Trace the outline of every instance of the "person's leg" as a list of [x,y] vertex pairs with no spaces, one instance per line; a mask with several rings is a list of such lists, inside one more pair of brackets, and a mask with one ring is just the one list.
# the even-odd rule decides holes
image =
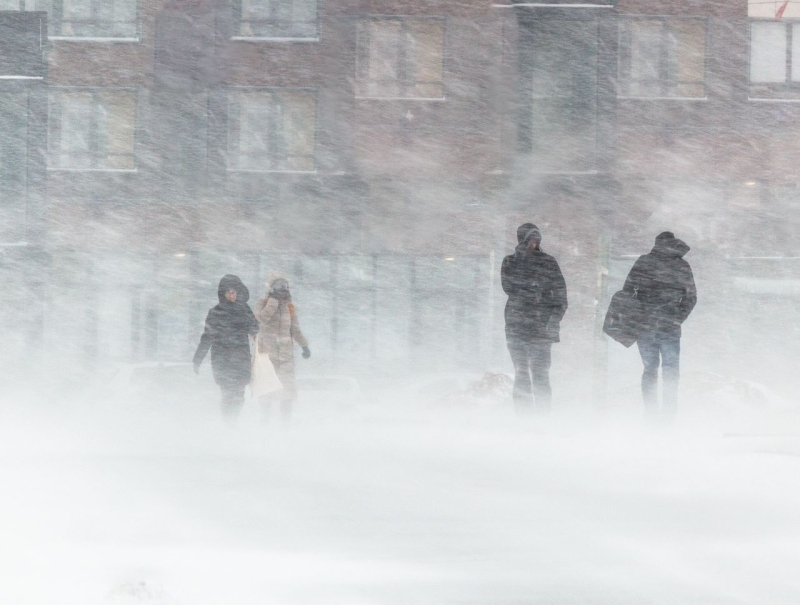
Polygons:
[[261,408],[262,422],[264,424],[268,424],[270,416],[271,411],[271,407],[274,397],[270,394],[265,395],[261,395],[259,398],[259,403]]
[[658,412],[658,396],[657,392],[658,376],[658,369],[660,362],[660,349],[657,335],[653,333],[647,333],[640,336],[637,342],[640,354],[644,367],[641,383],[642,393],[646,413],[651,416]]
[[507,345],[514,366],[515,376],[513,390],[513,398],[515,410],[518,414],[530,413],[533,408],[530,355],[529,348],[526,344],[515,338],[507,338]]
[[661,337],[662,377],[663,385],[662,412],[666,420],[671,420],[677,414],[678,395],[680,372],[680,335],[665,335]]
[[537,412],[548,412],[550,409],[552,395],[549,377],[549,373],[551,365],[551,353],[552,343],[543,341],[533,343],[530,347],[531,355],[531,370],[533,381],[533,389],[535,397],[535,408]]
[[295,365],[293,360],[280,363],[278,375],[282,385],[283,389],[280,394],[281,398],[281,419],[287,425],[291,420],[293,405],[297,395],[295,373]]
[[228,384],[221,385],[222,397],[222,411],[223,417],[226,421],[233,422],[237,420],[243,406],[244,400],[244,386]]

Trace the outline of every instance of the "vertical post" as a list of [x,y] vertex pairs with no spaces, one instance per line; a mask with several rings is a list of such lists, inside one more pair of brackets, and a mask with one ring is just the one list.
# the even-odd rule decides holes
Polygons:
[[596,284],[594,330],[593,361],[593,405],[595,410],[602,411],[606,408],[608,359],[607,352],[607,342],[603,333],[606,305],[608,298],[609,248],[609,242],[607,236],[601,235],[597,241],[596,271],[597,279]]
[[371,301],[370,340],[370,355],[374,365],[377,359],[377,349],[378,303],[378,256],[376,252],[371,255],[372,263],[372,268]]
[[409,319],[409,330],[408,351],[409,367],[412,371],[416,371],[419,366],[417,362],[419,353],[417,345],[419,330],[418,326],[419,322],[420,312],[418,299],[420,294],[417,291],[417,257],[414,255],[410,255],[410,279],[408,292],[410,300],[409,307],[411,310],[411,315]]
[[483,338],[482,357],[483,365],[488,370],[493,363],[494,351],[495,304],[496,290],[495,280],[496,276],[495,262],[496,254],[494,247],[489,251],[488,261],[489,265],[488,270],[487,307],[488,306],[487,328]]
[[334,253],[331,257],[331,273],[330,277],[331,283],[331,291],[333,292],[331,326],[331,348],[334,366],[338,369],[339,365],[339,314],[340,298],[338,272],[339,266],[339,256]]

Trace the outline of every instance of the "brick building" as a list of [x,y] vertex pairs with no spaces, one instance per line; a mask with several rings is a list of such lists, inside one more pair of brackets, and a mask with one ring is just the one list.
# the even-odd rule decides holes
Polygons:
[[606,363],[605,342],[595,338],[600,300],[630,264],[629,255],[646,251],[656,232],[670,227],[690,241],[707,305],[698,340],[714,358],[704,331],[725,331],[716,341],[732,359],[745,334],[715,321],[721,311],[748,322],[749,305],[769,305],[762,344],[773,348],[781,331],[767,317],[796,317],[797,249],[797,97],[792,3],[778,22],[765,5],[726,0],[689,3],[620,0],[616,3],[407,2],[286,0],[13,0],[0,3],[1,13],[26,50],[4,64],[20,78],[0,80],[6,124],[2,139],[4,241],[28,246],[6,247],[4,268],[42,277],[24,317],[6,313],[6,326],[28,325],[23,342],[36,342],[52,356],[94,362],[189,358],[222,273],[237,272],[259,296],[271,270],[289,272],[318,366],[370,376],[387,371],[481,369],[505,362],[498,266],[518,222],[533,219],[545,229],[545,247],[559,258],[570,285],[570,302],[560,354]]

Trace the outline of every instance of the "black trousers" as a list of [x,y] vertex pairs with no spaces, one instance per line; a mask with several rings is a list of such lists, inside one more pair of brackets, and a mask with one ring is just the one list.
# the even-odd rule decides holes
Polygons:
[[551,365],[551,352],[552,342],[546,340],[532,339],[526,341],[513,337],[506,340],[515,370],[515,377],[513,395],[516,413],[528,413],[534,411],[545,412],[550,409],[552,395],[549,377],[549,373]]
[[236,383],[223,383],[218,386],[220,386],[222,398],[221,401],[221,407],[223,418],[229,421],[233,421],[237,420],[241,412],[244,402],[244,397],[245,385]]

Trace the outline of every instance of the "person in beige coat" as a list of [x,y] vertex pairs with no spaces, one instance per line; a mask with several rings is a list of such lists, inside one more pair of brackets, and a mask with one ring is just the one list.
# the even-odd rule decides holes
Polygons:
[[301,347],[305,359],[310,358],[311,353],[306,339],[301,330],[295,306],[292,300],[288,282],[284,276],[276,273],[271,275],[267,284],[267,296],[258,303],[255,314],[259,324],[258,340],[260,352],[268,355],[284,388],[280,392],[260,397],[265,419],[268,418],[272,401],[278,397],[281,402],[281,416],[284,421],[290,421],[293,403],[297,398],[294,349],[295,343]]

